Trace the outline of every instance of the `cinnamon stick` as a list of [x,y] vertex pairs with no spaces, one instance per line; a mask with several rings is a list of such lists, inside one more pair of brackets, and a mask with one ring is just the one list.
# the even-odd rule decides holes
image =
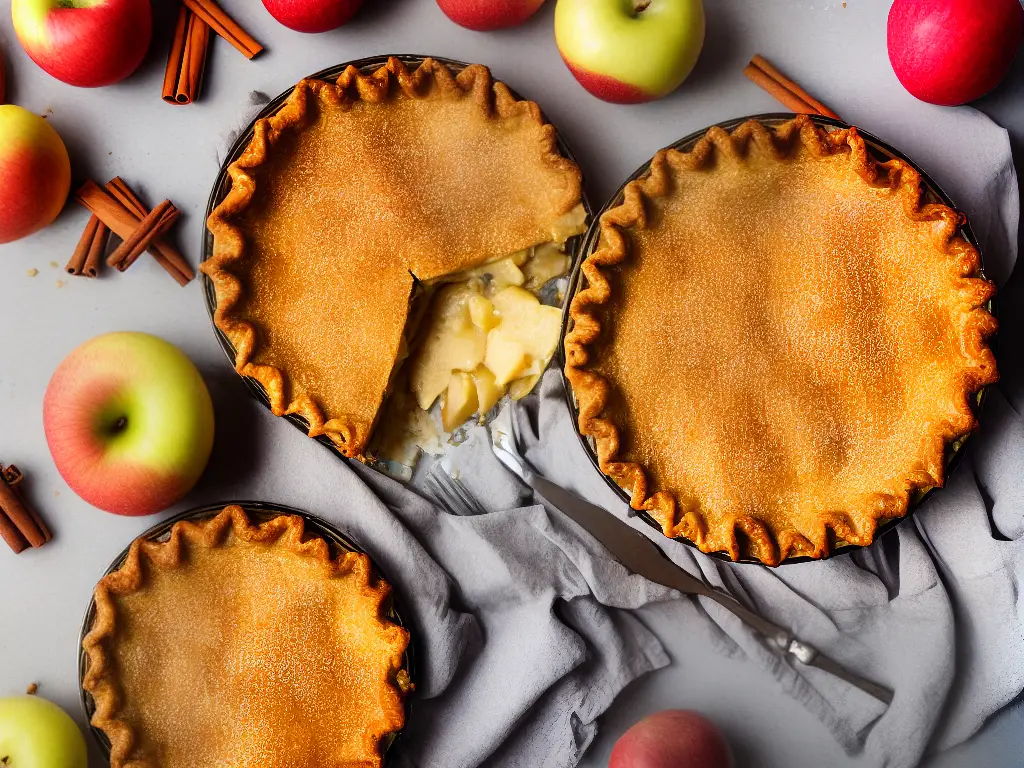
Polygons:
[[137,259],[144,252],[150,247],[155,240],[163,234],[176,222],[180,215],[178,209],[168,200],[164,200],[144,217],[130,237],[124,240],[115,250],[107,260],[108,265],[115,267],[121,271],[128,269]]
[[[91,180],[85,183],[75,194],[75,199],[94,214],[112,231],[124,240],[131,236],[146,213],[140,202],[135,198],[138,206],[131,210],[120,200]],[[150,252],[162,267],[170,273],[180,285],[186,285],[195,275],[179,252],[168,244],[157,240],[152,245]]]
[[91,249],[99,227],[102,222],[94,215],[89,218],[89,220],[87,224],[72,256],[65,269],[69,274],[77,276],[83,274],[88,256]]
[[165,102],[177,105],[186,105],[197,99],[201,89],[210,37],[210,28],[205,22],[186,7],[181,6],[170,51],[163,86],[162,97]]
[[839,119],[838,115],[822,103],[813,97],[797,84],[784,75],[761,55],[755,55],[744,70],[744,74],[752,81],[771,95],[793,112],[804,114],[817,114]]
[[[13,466],[4,470],[0,479],[0,515],[15,528],[20,537],[32,547],[37,548],[42,546],[53,537],[37,514],[30,513],[20,495],[16,492],[15,487],[21,479],[21,473]],[[5,525],[6,532],[2,536],[16,553],[23,551],[24,547],[19,548],[21,542],[9,531],[9,525]]]
[[105,254],[109,239],[110,229],[100,220],[86,259],[82,273],[87,277],[94,278],[98,276],[101,263]]
[[184,5],[217,33],[248,58],[252,59],[263,50],[262,46],[246,32],[212,0],[183,0]]
[[0,536],[9,547],[15,554],[19,554],[30,546],[26,539],[22,536],[18,529],[6,515],[1,507],[0,510]]
[[835,112],[812,96],[795,82],[791,80],[784,75],[760,54],[756,54],[750,63],[812,107],[815,113],[835,119],[841,119]]
[[[188,263],[178,251],[165,243],[158,241],[154,249],[150,251],[156,260],[180,285],[184,286],[196,276]],[[125,207],[140,222],[149,212],[135,193],[121,177],[116,177],[106,184],[106,191]]]
[[25,509],[41,532],[46,542],[51,541],[53,537],[52,533],[45,522],[33,506],[27,503],[20,489],[20,486],[23,480],[23,475],[19,469],[14,465],[10,465],[1,472],[3,478],[14,491],[21,501]]

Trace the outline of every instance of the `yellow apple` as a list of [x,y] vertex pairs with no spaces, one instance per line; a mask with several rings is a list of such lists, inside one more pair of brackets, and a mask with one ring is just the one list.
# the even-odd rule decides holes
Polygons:
[[70,189],[71,178],[69,157],[65,145],[55,130],[42,118],[16,105],[0,105],[0,190],[0,244],[23,238],[49,225],[62,210]]

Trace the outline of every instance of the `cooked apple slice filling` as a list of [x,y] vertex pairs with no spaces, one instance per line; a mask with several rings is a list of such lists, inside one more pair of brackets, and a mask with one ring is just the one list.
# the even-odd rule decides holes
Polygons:
[[567,271],[568,257],[557,244],[547,244],[468,271],[437,287],[417,335],[412,355],[408,363],[409,385],[419,407],[427,411],[440,398],[443,430],[450,432],[475,415],[484,416],[507,392],[519,399],[530,392],[553,355],[560,334],[561,310],[542,304],[533,292]]
[[581,204],[555,224],[552,241],[419,286],[423,293],[413,299],[414,307],[406,332],[408,354],[397,367],[370,454],[412,468],[420,451],[439,453],[441,437],[429,412],[438,402],[442,429],[449,434],[475,415],[482,419],[506,394],[518,400],[530,393],[546,368],[557,346],[561,325],[561,310],[541,303],[538,297],[553,279],[566,275],[571,260],[565,251],[565,241],[585,230],[586,213]]

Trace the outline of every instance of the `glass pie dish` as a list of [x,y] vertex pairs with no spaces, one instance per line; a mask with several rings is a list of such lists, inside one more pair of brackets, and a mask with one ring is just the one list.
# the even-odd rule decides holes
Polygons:
[[[606,211],[618,209],[612,216],[617,215],[623,205],[627,185],[648,175],[651,170],[651,163],[647,162],[630,176],[595,216],[585,239],[577,266],[570,278],[570,302],[583,290],[589,287],[586,275],[581,268],[584,261],[602,246],[602,228],[600,222]],[[920,174],[924,203],[935,203],[957,211],[956,207],[945,192],[923,171],[911,160],[891,146],[864,131],[857,131],[871,157],[880,163],[896,159],[908,165]],[[718,133],[719,137],[732,133],[747,121],[755,121],[772,129],[792,120],[795,116],[791,114],[773,113],[734,119],[696,132],[671,145],[672,149],[682,153],[690,152],[712,127],[721,128],[725,133]],[[817,545],[819,549],[813,554],[818,555],[824,550],[826,557],[851,551],[857,547],[842,539],[843,535],[848,536],[860,545],[866,544],[873,539],[870,535],[861,536],[850,526],[843,526],[843,533],[835,533],[823,527],[822,540],[827,534],[829,542]],[[571,412],[575,415],[574,426],[583,446],[591,461],[600,472],[596,443],[589,436],[581,434],[579,419],[580,400],[587,400],[587,394],[574,391],[572,383],[566,378],[565,383],[566,400]],[[900,517],[890,517],[880,520],[877,530],[872,526],[875,538],[894,528],[903,518],[908,517],[940,488],[929,486],[911,493],[908,504],[905,493],[900,504],[908,513]],[[970,433],[945,443],[944,454],[938,445],[935,446],[935,463],[941,462],[947,477],[956,467],[970,438]],[[948,227],[954,231],[959,224],[959,233],[967,244],[978,250],[978,242],[969,224],[963,216],[947,211]],[[810,120],[818,130],[826,133],[852,127],[845,123],[825,117],[811,116]],[[713,552],[714,556],[731,560],[736,559],[742,562],[761,562],[750,558],[737,546],[735,536],[732,542],[725,542],[730,548],[728,556],[724,551]],[[566,310],[563,316],[563,343],[560,348],[564,358],[566,337],[574,328],[573,314]],[[968,404],[976,417],[984,401],[985,390],[982,386],[969,399]],[[620,487],[616,482],[602,472],[602,476],[613,490],[627,503],[631,501],[629,492]],[[602,421],[602,428],[606,423],[604,414],[598,415],[594,410],[594,399],[591,394],[588,407],[592,421]],[[662,525],[647,511],[636,511],[644,520],[659,530],[663,530]],[[652,421],[647,426],[656,430],[666,426],[657,420],[663,416],[653,416],[648,412],[644,417]],[[987,291],[978,302],[994,315],[994,303],[987,299],[991,292]],[[731,287],[719,288],[719,294],[727,296],[731,292],[738,298],[740,294],[737,289]],[[699,449],[700,442],[694,440],[684,444],[677,442],[675,446],[681,450],[689,446]],[[633,466],[626,457],[615,455],[616,466]],[[743,525],[757,526],[761,524],[756,515],[749,515]],[[904,293],[897,293],[895,299],[890,299],[890,304],[908,306],[902,299]],[[787,563],[806,561],[812,558],[800,556],[792,556],[785,559]],[[979,260],[977,269],[970,274],[984,279],[984,270]],[[710,545],[701,545],[708,550],[716,550],[724,547],[719,540]],[[765,483],[770,485],[771,472],[782,472],[778,469],[765,470]],[[574,379],[580,387],[585,386],[586,380],[583,374]],[[591,306],[594,293],[584,298],[582,306]],[[727,274],[720,285],[736,285]],[[622,258],[622,251],[620,246],[611,257],[606,258]],[[709,271],[721,275],[721,267],[708,266]],[[941,473],[929,477],[929,482],[940,482]],[[641,338],[650,337],[651,330],[645,329],[639,333]],[[735,450],[753,452],[753,447],[739,446]],[[606,286],[602,286],[602,290],[595,292],[601,296],[607,296]],[[801,555],[811,550],[810,543],[804,540],[806,544]],[[729,478],[721,478],[716,482],[723,482],[727,488],[730,482]],[[638,333],[635,319],[630,327],[631,332]],[[814,506],[814,498],[806,497],[806,505]],[[569,338],[574,350],[580,343]],[[693,213],[694,217],[709,214],[702,208],[703,213]],[[691,328],[689,332],[700,334],[700,328]],[[653,348],[661,349],[656,340],[652,339]],[[700,238],[700,230],[694,230],[692,236]],[[570,373],[578,372],[582,364],[578,364]],[[645,496],[645,506],[651,505],[650,498]],[[589,338],[592,334],[589,328],[583,335]],[[678,464],[678,459],[674,453],[670,458]],[[778,561],[777,554],[770,564],[775,565]],[[668,535],[678,535],[679,527]],[[969,415],[965,405],[961,405],[965,414]],[[695,546],[687,539],[680,537],[686,543]],[[643,488],[642,482],[637,481],[637,487]],[[685,356],[684,350],[675,353]],[[648,445],[644,450],[654,450]],[[713,397],[720,397],[726,390]],[[698,204],[690,208],[701,208]],[[714,399],[707,403],[715,404]],[[910,488],[918,487],[911,483]],[[994,364],[990,370],[994,373]],[[640,343],[634,338],[633,343]],[[663,515],[668,513],[661,509]],[[988,345],[993,346],[990,339]],[[685,472],[685,468],[677,470]]]
[[[184,520],[195,521],[212,519],[229,506],[236,505],[242,508],[253,523],[258,524],[282,515],[294,515],[302,518],[306,538],[319,538],[327,542],[332,558],[347,552],[366,554],[364,549],[334,525],[310,513],[283,505],[257,501],[225,501],[188,510],[163,521],[136,537],[153,541],[166,541],[174,524]],[[106,733],[91,724],[96,707],[92,695],[83,687],[90,660],[83,647],[83,640],[92,628],[96,614],[95,600],[91,598],[82,625],[78,643],[78,671],[80,700],[93,737],[105,757],[109,760],[111,745]],[[387,599],[384,614],[388,620],[409,632],[409,644],[402,658],[401,670],[414,688],[416,681],[416,635],[406,618],[399,599],[393,589]],[[395,750],[401,739],[404,729],[387,735],[382,745],[386,765],[392,764]],[[112,562],[102,576],[115,572],[124,564],[130,549],[130,543]],[[404,695],[405,722],[407,727],[411,711],[411,694]],[[389,584],[395,585],[371,558],[372,569]]]

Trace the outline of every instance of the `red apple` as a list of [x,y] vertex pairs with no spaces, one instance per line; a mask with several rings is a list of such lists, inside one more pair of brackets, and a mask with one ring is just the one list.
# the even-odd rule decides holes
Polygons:
[[677,88],[691,72],[701,52],[705,34],[705,19],[702,0],[558,0],[555,11],[555,36],[558,49],[570,70],[583,87],[597,97],[615,103],[640,103],[663,97]]
[[64,360],[53,375],[44,398],[43,418],[46,438],[57,468],[72,490],[95,507],[117,514],[135,516],[160,512],[177,502],[196,484],[210,457],[214,431],[214,412],[209,392],[194,365],[178,348],[156,337],[141,333],[122,332],[103,335],[81,345]]
[[1024,13],[1019,0],[895,0],[889,12],[887,33],[889,57],[897,77],[910,93],[923,101],[940,105],[953,106],[977,99],[995,88],[1006,76],[1024,37]]
[[439,7],[454,22],[469,29],[479,31],[487,31],[519,25],[535,14],[545,0],[437,0]]
[[124,79],[137,69],[149,48],[152,33],[151,0],[12,0],[12,11],[15,33],[28,55],[47,73],[68,84],[84,87],[96,87],[108,85]]
[[666,710],[649,716],[633,726],[616,742],[611,754],[608,768],[731,768],[732,762],[728,745],[718,728],[707,719],[695,712],[679,710]]
[[59,135],[46,120],[16,105],[0,105],[0,218],[0,244],[20,239],[50,224],[61,211],[70,190],[71,175],[68,153]]
[[362,5],[364,0],[263,0],[263,4],[272,16],[283,25],[297,31],[307,33],[320,33],[340,27],[350,20]]

